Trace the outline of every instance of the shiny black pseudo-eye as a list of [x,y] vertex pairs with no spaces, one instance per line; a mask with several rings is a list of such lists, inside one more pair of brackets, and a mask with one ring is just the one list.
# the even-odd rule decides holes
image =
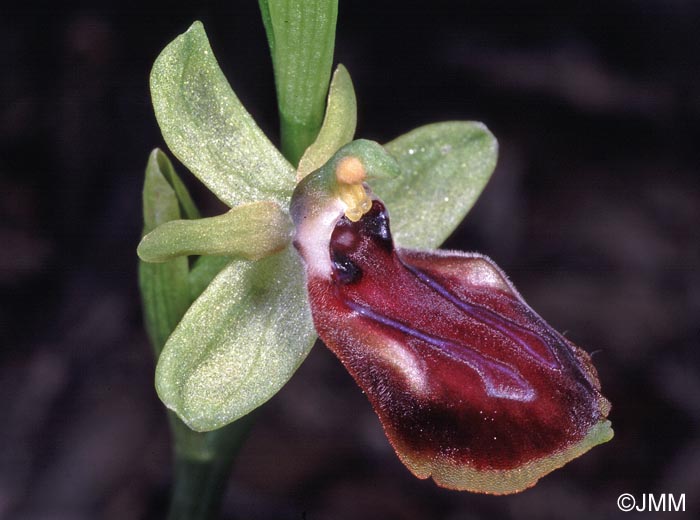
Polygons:
[[386,209],[382,203],[378,201],[374,201],[372,209],[362,220],[366,233],[372,236],[378,244],[384,249],[390,253],[393,249],[393,243],[389,225],[389,218]]
[[335,250],[332,253],[333,272],[336,278],[339,282],[345,285],[358,282],[362,276],[362,270],[342,252]]

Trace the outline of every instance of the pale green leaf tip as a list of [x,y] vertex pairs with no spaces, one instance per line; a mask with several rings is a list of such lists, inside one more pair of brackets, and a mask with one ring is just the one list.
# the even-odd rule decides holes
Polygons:
[[208,37],[202,21],[196,19],[188,28],[185,32],[176,37],[175,41],[189,37],[194,36],[198,38],[204,38],[208,41]]

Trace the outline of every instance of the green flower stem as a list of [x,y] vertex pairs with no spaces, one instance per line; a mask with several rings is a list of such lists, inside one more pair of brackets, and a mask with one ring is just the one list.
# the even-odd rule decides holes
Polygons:
[[171,430],[174,437],[174,469],[173,476],[174,482],[168,516],[168,520],[207,520],[217,518],[233,461],[244,441],[253,422],[253,417],[249,415],[219,430],[203,433],[196,432],[190,429],[171,412],[169,414]]
[[280,119],[281,147],[284,155],[295,167],[308,146],[315,141],[323,119],[333,57],[338,6],[338,0],[306,0],[302,2],[295,0],[258,0],[271,52],[276,86]]

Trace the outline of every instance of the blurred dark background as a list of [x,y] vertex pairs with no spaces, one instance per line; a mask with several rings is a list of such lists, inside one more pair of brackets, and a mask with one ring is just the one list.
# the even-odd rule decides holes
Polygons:
[[[500,498],[448,491],[412,477],[394,455],[365,397],[325,348],[319,344],[289,384],[264,407],[239,458],[224,501],[224,519],[431,519],[618,518],[616,499],[620,493],[686,493],[686,518],[700,511],[700,181],[700,3],[680,0],[563,2],[553,1],[385,2],[341,1],[336,56],[353,75],[359,103],[359,135],[384,142],[421,124],[453,118],[485,121],[500,141],[500,163],[484,195],[446,246],[488,254],[508,272],[522,294],[551,324],[594,355],[605,395],[611,400],[615,438],[519,495]],[[204,21],[217,57],[240,98],[269,135],[278,140],[271,66],[256,1],[148,2],[101,0],[94,2],[12,2],[0,19],[0,335],[0,391],[3,420],[0,430],[0,519],[132,519],[162,517],[170,483],[169,440],[164,412],[152,389],[153,359],[141,323],[134,252],[141,228],[140,188],[148,151],[163,144],[149,103],[148,72],[159,51],[196,18]],[[179,166],[180,170],[209,214],[222,208]]]

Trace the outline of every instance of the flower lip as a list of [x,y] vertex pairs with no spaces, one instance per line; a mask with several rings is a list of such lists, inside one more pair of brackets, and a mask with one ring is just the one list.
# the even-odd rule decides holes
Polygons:
[[431,476],[444,487],[492,493],[512,493],[533,485],[539,478],[613,436],[607,417],[610,403],[600,394],[600,386],[589,356],[553,329],[529,307],[494,262],[481,255],[444,251],[415,251],[394,247],[388,213],[381,200],[367,192],[372,201],[370,210],[355,221],[346,214],[347,205],[338,197],[336,171],[323,168],[302,180],[293,197],[292,216],[297,226],[295,244],[305,262],[308,293],[315,327],[322,340],[335,353],[367,395],[400,459],[420,478]]

